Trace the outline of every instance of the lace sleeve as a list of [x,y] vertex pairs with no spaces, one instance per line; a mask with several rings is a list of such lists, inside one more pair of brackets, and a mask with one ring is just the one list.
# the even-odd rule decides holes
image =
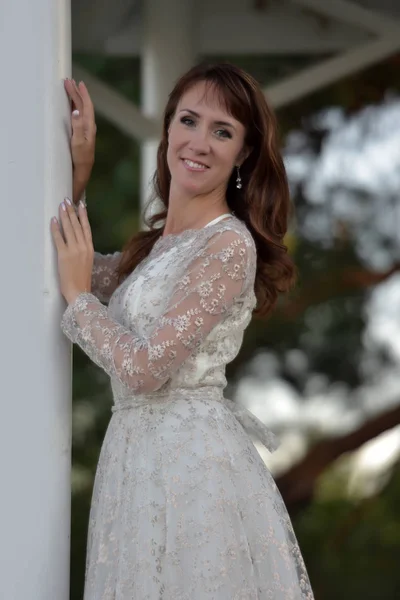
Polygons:
[[246,275],[253,250],[247,238],[232,230],[226,230],[213,236],[199,256],[190,263],[184,276],[177,281],[165,312],[158,320],[152,334],[147,338],[139,337],[133,329],[127,329],[109,317],[107,309],[90,293],[82,293],[67,307],[62,320],[62,330],[72,342],[77,343],[93,361],[130,390],[134,392],[149,393],[160,388],[190,355],[194,353],[208,333],[222,320],[245,287]]
[[101,302],[108,302],[113,293],[118,286],[118,277],[116,271],[121,256],[121,252],[116,252],[112,254],[108,254],[104,255],[94,251],[94,259],[91,283],[92,294],[96,296]]
[[[91,285],[92,293],[101,301],[107,303],[115,290],[118,286],[118,277],[116,271],[117,266],[121,256],[121,252],[116,252],[112,254],[108,254],[104,255],[98,252],[94,252],[94,260],[92,272]],[[84,191],[80,199],[87,207],[86,196],[86,191]],[[78,203],[73,205],[76,214],[79,219],[79,214]]]

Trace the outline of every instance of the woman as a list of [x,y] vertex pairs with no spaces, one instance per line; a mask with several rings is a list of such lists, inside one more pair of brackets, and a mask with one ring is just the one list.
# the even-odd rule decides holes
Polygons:
[[[60,223],[53,221],[51,227],[58,253],[61,290],[68,304],[62,320],[62,331],[110,376],[114,400],[113,413],[100,454],[90,515],[84,600],[311,600],[313,596],[304,563],[283,501],[270,474],[247,433],[255,433],[271,451],[276,447],[273,435],[253,415],[224,398],[225,367],[238,353],[245,330],[257,305],[257,314],[267,315],[274,306],[279,292],[287,290],[293,281],[293,267],[283,242],[289,211],[288,185],[279,151],[274,117],[256,81],[234,65],[196,66],[178,81],[167,102],[154,185],[164,209],[148,220],[149,230],[135,234],[122,253],[104,256],[93,252],[90,226],[83,202],[76,213],[68,201],[60,207]],[[73,117],[74,200],[82,193],[90,174],[95,131],[93,108],[85,86],[68,81],[65,86],[80,114]]]

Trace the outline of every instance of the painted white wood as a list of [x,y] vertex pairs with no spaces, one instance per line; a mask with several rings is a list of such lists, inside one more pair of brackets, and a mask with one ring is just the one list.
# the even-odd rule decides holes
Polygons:
[[343,78],[359,71],[382,60],[400,50],[400,33],[367,43],[331,59],[323,61],[267,88],[264,91],[267,97],[276,108],[282,107]]
[[[193,5],[192,0],[169,0],[167,11],[164,0],[146,0],[144,7],[144,15],[142,45],[142,109],[145,116],[161,123],[163,111],[169,94],[175,82],[193,63],[195,58],[194,51],[195,44],[194,35],[195,29]],[[160,135],[149,137],[143,144],[141,155],[141,202],[143,208],[151,192],[150,182],[156,169],[156,154]]]
[[334,56],[268,87],[265,92],[277,108],[285,105],[336,81],[382,60],[399,49],[397,40],[400,36],[399,21],[389,15],[393,5],[384,0],[380,2],[372,0],[332,0],[328,3],[317,0],[293,0],[283,3],[268,3],[264,10],[255,10],[252,0],[203,0],[170,0],[167,12],[163,0],[146,0],[141,9],[137,2],[131,0],[132,14],[116,35],[110,34],[105,45],[107,52],[114,54],[142,54],[143,114],[97,81],[85,75],[93,84],[96,108],[124,131],[143,142],[142,159],[142,204],[148,196],[150,180],[155,169],[155,153],[163,106],[173,81],[199,56],[210,54],[240,55],[247,54],[305,54],[342,51]]
[[58,213],[58,203],[72,191],[71,164],[69,145],[70,111],[62,80],[71,73],[70,0],[0,0],[0,61],[3,86],[0,102],[2,120],[0,140],[0,167],[2,222],[0,245],[2,267],[0,304],[2,340],[1,359],[2,413],[0,421],[0,463],[1,483],[0,506],[0,597],[9,600],[67,600],[69,596],[71,429],[71,345],[61,332],[60,321],[66,305],[60,293],[56,265],[56,254],[50,232],[50,218]]
[[[267,11],[244,10],[242,6],[238,11],[223,11],[217,2],[211,11],[195,11],[196,19],[196,29],[197,51],[199,55],[226,54],[305,54],[333,52],[345,49],[367,40],[367,34],[363,27],[355,26],[337,20],[330,22],[328,26],[322,25],[320,16],[287,3],[281,6],[274,5]],[[107,55],[122,56],[140,56],[143,39],[143,14],[134,14],[131,18],[126,20],[121,28],[116,33],[111,33],[97,49]],[[77,48],[83,51],[90,50],[92,42],[82,35],[77,42]]]
[[73,75],[76,81],[83,80],[87,85],[97,113],[105,118],[125,133],[135,139],[142,140],[158,135],[159,127],[155,120],[144,115],[140,109],[122,95],[78,65],[74,63],[73,68]]
[[374,10],[366,8],[357,3],[346,0],[329,0],[329,2],[322,2],[319,0],[291,0],[296,4],[314,10],[319,14],[331,18],[347,23],[361,29],[378,34],[388,34],[399,31],[399,23],[396,23],[396,19],[384,14],[380,12],[379,6]]
[[214,54],[258,54],[262,55],[281,54],[302,54],[323,53],[341,50],[366,40],[366,35],[362,28],[352,26],[339,22],[322,23],[318,13],[303,10],[299,7],[290,3],[270,4],[267,10],[261,11],[241,9],[237,12],[231,9],[223,10],[218,3],[212,11],[205,11],[199,22],[199,51],[201,55]]

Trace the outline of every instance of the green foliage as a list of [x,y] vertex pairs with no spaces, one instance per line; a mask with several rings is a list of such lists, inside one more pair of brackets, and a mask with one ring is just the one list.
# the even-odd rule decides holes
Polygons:
[[385,490],[379,495],[360,502],[354,502],[341,498],[321,501],[317,500],[306,509],[294,522],[295,527],[314,588],[316,600],[337,600],[337,598],[371,600],[394,600],[400,597],[400,572],[398,568],[398,561],[400,546],[400,527],[399,512],[400,490],[400,469],[398,466],[394,475]]

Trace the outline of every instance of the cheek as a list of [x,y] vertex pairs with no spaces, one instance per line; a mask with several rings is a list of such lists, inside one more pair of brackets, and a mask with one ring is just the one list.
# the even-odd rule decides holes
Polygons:
[[171,167],[173,166],[174,149],[173,140],[170,139],[172,138],[169,138],[167,150],[167,162],[170,169],[171,171]]
[[220,149],[218,156],[218,161],[221,169],[225,174],[229,174],[235,167],[237,157],[236,148],[226,147]]
[[175,133],[171,133],[169,136],[167,154],[167,158],[168,162],[172,162],[170,163],[176,162],[179,149],[182,145],[182,141],[179,136]]

